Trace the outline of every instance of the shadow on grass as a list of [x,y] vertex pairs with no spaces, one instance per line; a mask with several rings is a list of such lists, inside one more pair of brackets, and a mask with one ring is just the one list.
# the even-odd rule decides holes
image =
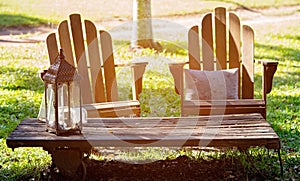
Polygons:
[[163,41],[161,42],[160,42],[163,47],[164,51],[167,53],[175,54],[177,55],[186,56],[188,55],[187,46],[185,42],[178,41],[172,42]]
[[279,36],[279,38],[286,39],[299,40],[300,40],[300,35],[291,35],[287,34],[289,35]]
[[[0,25],[0,30],[4,28],[10,27],[18,29],[18,27],[23,26],[29,27],[31,26],[35,26],[47,23],[47,20],[46,20],[39,18],[35,17],[31,17],[19,14],[13,15],[15,14],[7,14],[4,13],[0,14],[0,20],[1,18]],[[4,33],[6,32],[4,32],[0,34],[3,35],[8,35],[12,33],[6,34]]]
[[[286,60],[286,59],[294,61],[300,61],[300,53],[299,49],[295,49],[286,47],[284,47],[281,45],[269,45],[256,43],[255,46],[260,52],[268,52],[270,53],[265,53],[261,55],[256,55],[255,59],[267,59],[279,61],[282,60]],[[300,38],[300,36],[289,36],[289,38],[295,40],[299,40]],[[275,53],[272,53],[273,52]]]

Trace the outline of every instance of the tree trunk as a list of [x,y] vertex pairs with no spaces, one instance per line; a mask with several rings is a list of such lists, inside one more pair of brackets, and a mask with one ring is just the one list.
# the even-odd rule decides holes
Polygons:
[[131,47],[132,49],[143,48],[152,48],[157,50],[161,50],[162,48],[160,44],[156,42],[153,41],[152,27],[151,10],[151,0],[133,0],[133,34],[132,38]]

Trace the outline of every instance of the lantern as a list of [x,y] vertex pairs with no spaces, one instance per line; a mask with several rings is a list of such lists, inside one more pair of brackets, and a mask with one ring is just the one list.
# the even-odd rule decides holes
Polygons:
[[45,115],[47,127],[47,131],[54,133],[58,135],[62,135],[81,134],[82,126],[82,105],[81,100],[80,81],[80,77],[75,67],[66,61],[62,49],[61,49],[55,63],[50,66],[50,68],[42,73],[42,80],[44,81],[45,89]]

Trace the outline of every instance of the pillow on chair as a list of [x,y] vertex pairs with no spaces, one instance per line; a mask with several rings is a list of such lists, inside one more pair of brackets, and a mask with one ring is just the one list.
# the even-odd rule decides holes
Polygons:
[[233,99],[238,99],[238,75],[239,68],[235,68],[233,69],[224,70],[210,71],[205,71],[186,69],[184,70],[185,74],[185,100],[210,100]]

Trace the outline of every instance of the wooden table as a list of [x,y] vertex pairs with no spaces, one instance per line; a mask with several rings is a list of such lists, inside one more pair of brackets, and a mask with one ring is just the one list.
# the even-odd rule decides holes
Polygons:
[[155,118],[104,118],[90,119],[84,124],[83,128],[82,135],[66,136],[57,136],[45,131],[45,123],[35,119],[26,119],[22,121],[6,140],[7,144],[9,148],[26,147],[42,147],[51,154],[54,164],[67,175],[76,171],[81,162],[84,153],[88,153],[92,147],[98,146],[137,147],[181,147],[186,146],[229,147],[236,147],[243,150],[250,147],[261,146],[271,149],[277,149],[280,157],[280,140],[278,136],[267,121],[259,114],[243,114],[241,115],[227,115],[209,116],[164,118],[160,117]]

